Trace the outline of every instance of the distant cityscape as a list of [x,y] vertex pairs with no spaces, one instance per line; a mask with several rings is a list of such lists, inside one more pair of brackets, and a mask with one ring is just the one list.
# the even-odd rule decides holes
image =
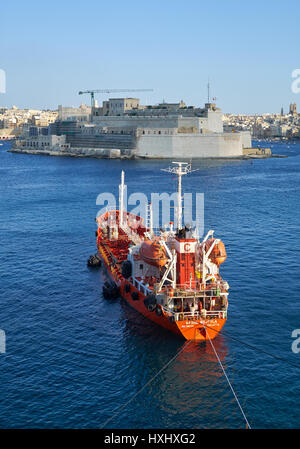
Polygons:
[[289,105],[289,112],[285,114],[282,107],[280,114],[245,115],[225,114],[213,103],[209,101],[202,107],[189,106],[182,100],[176,104],[164,102],[154,105],[141,105],[139,98],[112,98],[98,106],[93,91],[87,91],[91,96],[91,107],[82,104],[78,107],[64,107],[60,104],[57,110],[38,110],[0,107],[0,139],[15,139],[11,151],[59,156],[123,158],[168,158],[172,157],[195,158],[228,158],[268,157],[272,155],[269,149],[264,149],[259,146],[253,149],[252,138],[300,139],[300,117],[295,103]]
[[[79,107],[65,107],[59,106],[57,110],[20,109],[14,105],[12,108],[0,107],[0,139],[9,139],[17,137],[42,134],[47,132],[42,128],[46,128],[57,120],[75,120],[83,122],[89,122],[92,108],[82,103]],[[224,131],[230,132],[241,131],[250,131],[253,138],[284,138],[289,139],[300,138],[300,113],[297,113],[297,105],[293,103],[289,105],[289,112],[284,112],[283,106],[280,113],[270,113],[250,115],[246,114],[235,114],[225,113],[222,117],[223,119]],[[93,109],[94,116],[105,115],[116,115],[118,116],[127,112],[134,114],[138,108],[140,115],[143,110],[149,112],[149,108],[158,109],[163,108],[164,104],[152,106],[142,106],[138,104],[137,99],[132,99],[130,106],[128,107],[122,98],[122,104],[119,99],[111,99],[113,100],[103,102],[103,106],[100,108],[96,105]],[[187,108],[185,103],[181,102],[177,104],[173,104],[173,109],[176,105],[180,109]],[[197,109],[192,106],[187,109]],[[111,110],[108,109],[111,103]]]
[[30,127],[35,127],[40,128],[47,127],[57,119],[58,114],[57,110],[47,110],[25,109],[20,109],[14,105],[12,108],[0,107],[0,139],[9,139],[20,136],[28,134]]
[[282,106],[281,111],[279,114],[274,113],[258,114],[254,115],[228,114],[223,115],[224,130],[231,131],[250,131],[253,138],[278,138],[291,139],[300,138],[300,115],[297,111],[297,106],[295,102],[289,105],[289,111],[285,114]]

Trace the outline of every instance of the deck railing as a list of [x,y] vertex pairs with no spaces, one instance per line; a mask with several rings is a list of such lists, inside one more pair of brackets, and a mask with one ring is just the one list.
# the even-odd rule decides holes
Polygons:
[[[191,294],[202,292],[215,291],[217,296],[228,294],[227,289],[227,282],[222,280],[217,283],[210,283],[204,284],[197,281],[195,287],[190,287],[189,283],[183,284],[179,284],[177,283],[176,285],[177,293],[175,289],[174,296],[181,296],[181,295],[185,296]],[[226,292],[221,290],[226,289]]]
[[167,307],[163,306],[162,308],[165,312],[171,316],[174,316],[175,321],[191,320],[210,319],[218,318],[219,319],[226,319],[227,315],[227,311],[225,310],[217,310],[201,312],[176,312]]
[[137,288],[143,293],[146,295],[153,294],[153,291],[146,286],[143,282],[144,281],[140,281],[134,277],[132,279],[133,285]]

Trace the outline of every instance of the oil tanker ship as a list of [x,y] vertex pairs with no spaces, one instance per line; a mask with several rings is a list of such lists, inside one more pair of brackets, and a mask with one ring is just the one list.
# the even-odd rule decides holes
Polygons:
[[221,278],[219,267],[226,259],[226,251],[223,242],[219,239],[214,238],[214,231],[209,230],[202,241],[197,236],[196,231],[186,226],[182,226],[182,209],[181,176],[192,172],[190,164],[177,161],[174,166],[164,171],[178,175],[178,203],[175,209],[176,227],[171,221],[168,228],[154,232],[152,223],[153,219],[151,205],[148,205],[149,217],[146,224],[142,218],[129,212],[124,209],[123,200],[125,186],[123,170],[121,176],[119,210],[108,210],[96,218],[97,226],[97,255],[90,258],[88,265],[103,264],[110,280],[103,285],[103,294],[104,298],[121,296],[136,310],[157,324],[188,340],[202,341],[215,338],[226,322],[227,316],[229,284]]

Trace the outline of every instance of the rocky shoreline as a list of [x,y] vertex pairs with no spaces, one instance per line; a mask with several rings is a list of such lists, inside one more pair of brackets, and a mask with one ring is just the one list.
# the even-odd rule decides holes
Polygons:
[[46,150],[34,149],[16,148],[12,148],[8,150],[8,152],[22,154],[29,154],[47,156],[69,157],[82,158],[86,158],[86,157],[102,159],[130,159],[134,158],[134,155],[122,154],[120,150],[110,150],[88,149],[82,149],[78,148],[66,151]]
[[[111,159],[119,159],[123,160],[138,159],[152,159],[154,158],[140,157],[133,154],[122,154],[120,150],[113,150],[89,149],[73,148],[66,151],[44,150],[36,149],[14,148],[10,148],[7,152],[22,154],[27,154],[47,156],[67,157],[82,158]],[[262,149],[253,149],[252,153],[247,153],[239,157],[225,158],[227,159],[237,159],[241,160],[256,159],[264,159],[274,157],[283,158],[289,156],[279,155],[273,155],[270,150],[266,152],[267,151],[261,151]],[[212,158],[213,159],[225,159],[223,158],[216,158]]]

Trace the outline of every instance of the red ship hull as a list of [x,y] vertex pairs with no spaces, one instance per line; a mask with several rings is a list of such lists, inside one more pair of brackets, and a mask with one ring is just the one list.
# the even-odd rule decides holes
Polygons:
[[153,214],[152,205],[148,204],[148,213],[145,226],[142,218],[124,209],[124,193],[126,189],[124,182],[124,173],[122,170],[119,191],[120,210],[108,210],[96,218],[98,226],[97,234],[98,262],[100,258],[112,282],[103,284],[103,296],[116,298],[119,294],[135,309],[143,315],[160,326],[188,340],[205,341],[216,337],[226,322],[228,302],[227,298],[229,286],[219,275],[219,265],[226,260],[225,247],[221,240],[213,237],[214,231],[210,230],[201,242],[196,231],[190,226],[182,226],[182,209],[181,176],[191,172],[191,166],[183,162],[176,162],[177,167],[170,168],[168,172],[178,174],[178,202],[175,213],[176,219],[176,229],[171,222],[156,234],[153,229]]
[[[101,259],[106,271],[111,279],[113,281],[120,287],[120,294],[127,303],[144,316],[160,326],[187,340],[205,341],[209,339],[214,339],[221,330],[227,320],[222,318],[206,319],[201,319],[193,318],[186,320],[172,321],[168,315],[163,313],[159,316],[154,310],[150,312],[144,304],[144,299],[147,297],[137,287],[123,277],[120,269],[116,266],[114,267],[110,262],[108,253],[104,245],[100,243],[98,246],[98,254]],[[136,292],[138,299],[132,300],[132,292]],[[125,288],[126,284],[131,289],[126,293]]]

